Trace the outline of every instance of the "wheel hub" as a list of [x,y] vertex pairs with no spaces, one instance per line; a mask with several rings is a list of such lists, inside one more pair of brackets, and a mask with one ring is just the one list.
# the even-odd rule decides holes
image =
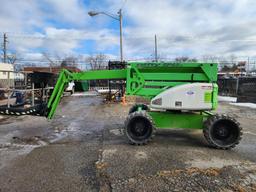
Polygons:
[[229,135],[229,131],[225,128],[227,127],[222,127],[224,126],[220,127],[219,127],[217,131],[218,136],[223,137],[223,138],[228,136]]
[[142,134],[145,128],[144,129],[144,124],[140,122],[141,123],[136,123],[135,128],[135,132],[139,134]]

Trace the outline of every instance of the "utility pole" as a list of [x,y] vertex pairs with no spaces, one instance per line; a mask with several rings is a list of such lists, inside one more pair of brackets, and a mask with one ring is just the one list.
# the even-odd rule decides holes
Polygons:
[[123,41],[122,32],[122,26],[123,20],[122,22],[123,17],[122,13],[122,9],[118,9],[120,10],[117,13],[117,15],[113,15],[105,12],[100,12],[90,11],[88,12],[89,16],[93,17],[94,16],[101,14],[103,14],[114,19],[119,21],[120,35],[120,59],[122,63],[123,59],[123,44],[122,39]]
[[155,62],[158,62],[158,58],[157,47],[157,36],[155,34]]
[[250,68],[250,57],[248,57],[248,59],[246,67],[245,66],[246,71],[246,75],[248,75]]
[[123,61],[123,50],[122,35],[122,10],[121,8],[118,12],[119,17],[119,21],[120,33],[120,59],[122,63]]
[[7,41],[8,43],[7,39],[7,35],[8,34],[4,33],[4,38],[3,47],[4,59],[4,63],[7,63]]

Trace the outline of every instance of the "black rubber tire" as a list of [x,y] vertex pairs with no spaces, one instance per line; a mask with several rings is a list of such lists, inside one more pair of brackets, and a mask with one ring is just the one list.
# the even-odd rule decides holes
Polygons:
[[203,130],[204,136],[210,146],[219,149],[223,149],[225,150],[230,149],[236,146],[240,141],[242,137],[243,132],[239,122],[238,122],[233,118],[227,115],[212,115],[214,116],[210,116],[204,123],[204,127]]
[[156,131],[156,129],[153,122],[151,117],[148,115],[146,111],[136,111],[136,112],[129,114],[125,122],[125,135],[127,138],[130,144],[137,145],[144,145],[151,141],[155,135]]
[[139,110],[137,109],[140,107],[141,107],[143,111],[144,109],[145,111],[149,110],[149,107],[147,105],[143,104],[136,104],[132,106],[129,111],[129,114],[133,113]]

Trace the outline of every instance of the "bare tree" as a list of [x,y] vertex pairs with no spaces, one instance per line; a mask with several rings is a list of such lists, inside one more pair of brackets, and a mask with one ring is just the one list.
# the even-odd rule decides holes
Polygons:
[[70,57],[66,57],[66,58],[62,60],[61,65],[61,67],[68,67],[66,66],[71,67],[77,67],[78,63],[78,59],[77,58],[73,56],[68,56]]
[[89,63],[91,69],[94,70],[105,69],[107,66],[107,61],[108,57],[104,54],[100,53],[101,54],[93,55],[92,55],[86,58],[86,62]]
[[206,62],[216,62],[218,59],[218,57],[213,55],[203,55],[202,58],[203,61]]
[[236,61],[237,57],[233,54],[231,55],[230,56],[231,65],[236,65]]
[[11,54],[13,55],[9,55],[7,56],[8,62],[8,63],[15,64],[15,63],[17,60],[17,55],[15,54]]
[[178,62],[195,62],[198,60],[195,58],[191,58],[184,56],[180,57],[175,58],[175,61]]
[[53,61],[50,57],[48,53],[44,52],[41,54],[48,60],[49,64],[49,68],[51,73],[52,71],[52,67],[57,66],[57,63]]
[[44,52],[42,52],[42,55],[50,62],[50,66],[52,66],[56,65],[56,64],[50,57],[48,53]]
[[[17,60],[17,54],[15,53],[13,54],[8,54],[7,57],[7,63],[14,64],[15,64],[15,63]],[[3,55],[1,55],[1,59],[3,60]]]

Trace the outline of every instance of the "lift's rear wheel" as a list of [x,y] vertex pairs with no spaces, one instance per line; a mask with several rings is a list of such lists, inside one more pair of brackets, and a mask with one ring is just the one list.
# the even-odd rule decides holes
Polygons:
[[156,130],[156,129],[151,118],[147,113],[146,111],[136,111],[136,112],[129,114],[125,122],[125,134],[131,144],[142,145],[147,143],[151,140],[152,140],[155,134]]
[[148,110],[149,108],[147,105],[143,104],[136,104],[132,106],[129,111],[129,114],[133,113],[137,111],[138,111],[139,108],[141,108],[141,110]]
[[242,129],[240,125],[235,119],[230,117],[226,115],[214,115],[210,117],[205,121],[204,126],[203,132],[205,137],[207,141],[212,147],[220,149],[229,149],[234,147],[238,144],[241,139],[242,133]]

